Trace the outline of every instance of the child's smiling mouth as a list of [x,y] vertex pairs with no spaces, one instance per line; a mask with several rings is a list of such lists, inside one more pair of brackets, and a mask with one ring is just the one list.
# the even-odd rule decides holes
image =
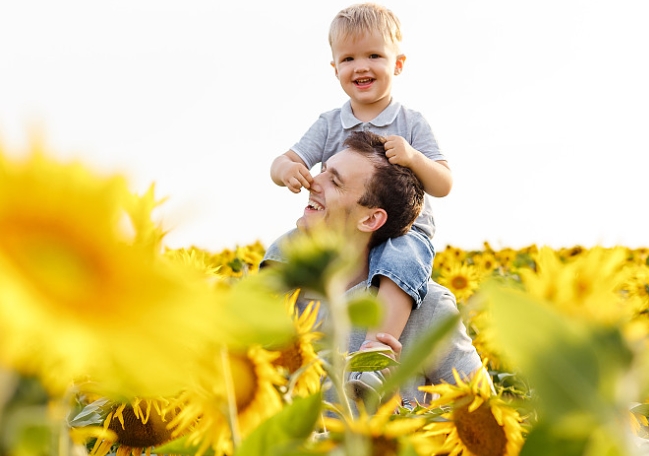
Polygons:
[[362,78],[353,81],[354,84],[360,87],[362,87],[370,85],[375,80],[372,78]]

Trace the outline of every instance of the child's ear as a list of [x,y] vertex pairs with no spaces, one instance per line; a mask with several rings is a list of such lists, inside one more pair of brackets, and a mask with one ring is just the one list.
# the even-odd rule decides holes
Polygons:
[[367,232],[372,232],[376,231],[380,228],[386,223],[387,219],[387,212],[383,209],[375,208],[367,215],[360,220],[359,221],[357,226],[360,231]]
[[399,54],[396,59],[395,68],[394,74],[397,75],[401,73],[403,69],[404,63],[405,65],[406,56],[403,54]]
[[334,69],[335,71],[335,75],[338,79],[338,71],[334,61],[331,61],[330,64]]

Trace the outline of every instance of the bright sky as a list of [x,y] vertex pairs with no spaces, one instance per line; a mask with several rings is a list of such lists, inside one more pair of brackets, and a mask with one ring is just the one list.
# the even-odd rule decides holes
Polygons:
[[[26,147],[31,126],[40,126],[53,153],[62,158],[75,157],[102,171],[125,173],[139,192],[155,181],[158,195],[170,197],[159,212],[171,232],[165,240],[170,247],[198,246],[216,251],[260,240],[266,245],[293,226],[307,202],[306,192],[296,195],[271,183],[268,171],[273,158],[290,148],[322,112],[340,106],[346,99],[329,64],[328,24],[337,12],[354,1],[252,0],[246,2],[133,0],[89,1],[20,0],[0,2],[0,142],[13,151]],[[649,168],[649,2],[645,0],[453,1],[396,0],[384,3],[400,17],[404,30],[405,69],[395,80],[394,98],[426,116],[454,173],[454,188],[449,196],[435,200],[438,251],[448,244],[468,249],[481,248],[484,240],[497,248],[547,244],[553,247],[607,245],[648,246],[647,176]]]

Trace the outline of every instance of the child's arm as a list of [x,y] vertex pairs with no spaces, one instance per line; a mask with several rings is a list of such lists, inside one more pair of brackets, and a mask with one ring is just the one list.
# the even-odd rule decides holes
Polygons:
[[432,196],[439,197],[444,197],[450,192],[452,185],[452,175],[449,167],[446,161],[436,161],[430,159],[412,147],[403,137],[396,135],[389,135],[385,144],[386,155],[391,163],[400,165],[411,169],[422,183],[424,187],[425,192]]
[[273,162],[271,166],[271,177],[274,183],[280,186],[286,186],[292,193],[299,193],[302,187],[309,189],[313,179],[309,171],[304,162],[292,149],[277,157]]

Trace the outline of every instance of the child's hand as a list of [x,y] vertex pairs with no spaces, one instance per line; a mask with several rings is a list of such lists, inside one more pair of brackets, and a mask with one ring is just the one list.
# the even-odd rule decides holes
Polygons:
[[386,137],[386,141],[384,145],[386,156],[391,164],[396,164],[410,168],[413,161],[413,158],[417,152],[403,137],[396,135],[391,135]]
[[294,193],[300,193],[302,187],[309,189],[313,179],[307,167],[300,163],[292,162],[285,167],[282,177],[282,181],[289,190]]

